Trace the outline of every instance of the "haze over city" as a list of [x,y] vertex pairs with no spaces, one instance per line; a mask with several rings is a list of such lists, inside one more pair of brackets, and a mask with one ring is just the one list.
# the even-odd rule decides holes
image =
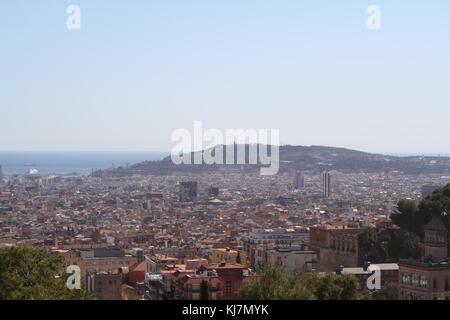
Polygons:
[[171,151],[170,134],[177,128],[191,129],[193,121],[201,120],[207,128],[280,128],[281,144],[337,146],[371,152],[450,153],[449,145],[441,142],[449,140],[450,92],[448,88],[450,45],[447,40],[450,32],[450,3],[446,1],[428,1],[426,7],[417,2],[381,1],[381,30],[368,30],[366,26],[368,1],[188,1],[134,1],[132,6],[125,6],[119,2],[78,0],[76,4],[81,8],[81,30],[67,30],[66,25],[68,1],[16,1],[0,3],[0,26],[2,73],[0,77],[1,133],[0,151]]

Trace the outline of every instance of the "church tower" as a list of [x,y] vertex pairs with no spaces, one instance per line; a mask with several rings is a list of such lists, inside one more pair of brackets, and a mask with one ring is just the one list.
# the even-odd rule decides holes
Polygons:
[[425,261],[439,262],[447,257],[448,231],[443,222],[440,216],[433,216],[429,223],[424,226],[425,240],[424,238],[425,252]]

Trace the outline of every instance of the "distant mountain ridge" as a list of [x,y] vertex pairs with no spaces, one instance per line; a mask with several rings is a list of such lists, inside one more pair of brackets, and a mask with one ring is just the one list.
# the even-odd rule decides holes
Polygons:
[[[280,165],[280,172],[288,170],[313,171],[336,170],[344,172],[378,172],[399,171],[406,174],[439,173],[445,174],[450,173],[450,157],[416,156],[403,157],[370,153],[338,147],[318,146],[299,146],[285,145],[279,147]],[[175,165],[170,156],[158,161],[146,161],[129,166],[93,172],[94,176],[111,176],[116,177],[139,174],[144,175],[167,175],[179,173],[201,173],[219,171],[227,172],[231,171],[252,172],[262,167],[260,163],[252,165],[227,165],[187,164]],[[234,145],[236,159],[238,147],[245,147],[245,159],[248,164],[248,157],[249,145]],[[192,161],[198,152],[190,154]],[[226,158],[226,148],[224,148],[224,161]],[[210,152],[211,148],[202,153]]]

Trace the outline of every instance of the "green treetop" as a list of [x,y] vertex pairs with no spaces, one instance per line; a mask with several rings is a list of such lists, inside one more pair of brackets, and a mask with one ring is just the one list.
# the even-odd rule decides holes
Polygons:
[[58,275],[64,267],[64,257],[57,255],[50,255],[44,250],[39,248],[23,247],[9,247],[5,248],[0,248],[0,300],[80,300],[95,299],[95,296],[82,288],[77,290],[69,290],[65,284],[69,275],[64,273],[60,278]]

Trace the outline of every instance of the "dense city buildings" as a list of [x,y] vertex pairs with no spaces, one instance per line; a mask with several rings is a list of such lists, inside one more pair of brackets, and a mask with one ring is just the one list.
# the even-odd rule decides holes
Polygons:
[[[210,299],[239,299],[239,289],[267,265],[278,265],[289,275],[307,272],[320,272],[353,274],[359,278],[362,287],[369,274],[364,268],[369,262],[381,267],[383,287],[387,283],[398,283],[400,298],[445,299],[449,269],[446,262],[446,232],[437,220],[430,221],[426,228],[424,261],[394,261],[390,264],[379,261],[367,261],[367,252],[362,251],[357,236],[366,229],[382,230],[396,228],[390,218],[399,200],[408,199],[416,203],[422,199],[422,185],[444,185],[450,182],[450,177],[442,174],[410,175],[398,172],[370,173],[354,173],[333,171],[333,197],[323,197],[324,179],[321,171],[301,172],[305,182],[303,188],[292,188],[292,171],[286,171],[274,176],[262,176],[258,174],[219,171],[184,175],[138,175],[119,177],[104,176],[10,175],[0,187],[0,247],[29,246],[45,248],[50,253],[63,256],[67,265],[80,266],[83,284],[101,299],[197,299],[207,291]],[[420,283],[428,282],[426,289],[415,286],[417,276]]]
[[[225,262],[230,263],[236,263],[240,258],[242,262],[242,252],[228,247],[229,248],[211,248],[210,251],[208,258],[210,262],[215,263]],[[244,262],[246,259],[244,255],[244,257]]]

